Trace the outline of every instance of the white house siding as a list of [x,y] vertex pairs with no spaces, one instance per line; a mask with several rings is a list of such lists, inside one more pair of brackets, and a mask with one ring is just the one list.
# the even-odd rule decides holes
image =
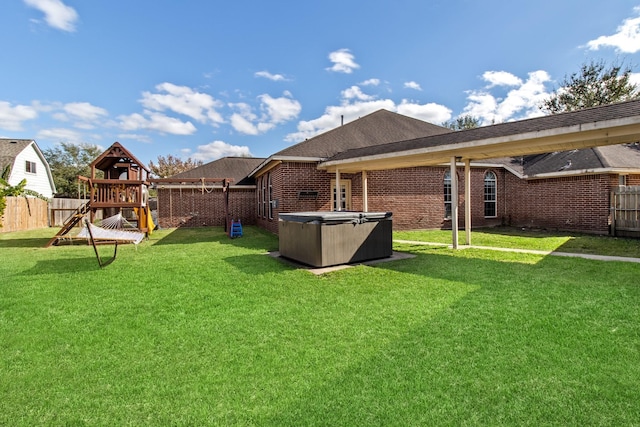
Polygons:
[[[13,166],[9,180],[9,185],[17,185],[23,179],[27,180],[26,188],[39,193],[48,198],[53,198],[53,190],[49,178],[46,165],[36,150],[32,142],[30,145],[17,155]],[[27,160],[36,164],[36,174],[26,172],[26,164]]]

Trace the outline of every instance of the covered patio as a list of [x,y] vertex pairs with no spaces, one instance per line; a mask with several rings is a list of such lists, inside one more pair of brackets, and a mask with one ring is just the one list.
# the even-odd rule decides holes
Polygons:
[[[495,158],[521,156],[573,150],[601,146],[638,142],[640,138],[640,99],[577,111],[506,123],[364,148],[345,151],[319,164],[318,168],[335,174],[336,188],[339,188],[340,173],[361,173],[363,186],[363,210],[367,212],[367,171],[395,169],[424,166],[438,166],[449,165],[451,173],[451,201],[458,201],[458,180],[456,172],[459,166],[464,168],[465,224],[465,245],[471,245],[471,162]],[[459,229],[458,222],[459,211],[457,203],[452,203],[452,247],[457,250]]]

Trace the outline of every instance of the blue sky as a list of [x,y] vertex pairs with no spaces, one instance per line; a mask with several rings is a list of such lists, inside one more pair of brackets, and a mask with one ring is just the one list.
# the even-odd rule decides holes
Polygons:
[[511,0],[321,0],[296,1],[138,0],[4,0],[0,9],[0,50],[4,59],[0,72],[0,137],[35,139],[43,150],[63,142],[96,144],[104,148],[118,140],[143,162],[156,161],[159,154],[210,161],[230,154],[263,157],[341,124],[382,108],[438,124],[469,113],[489,124],[541,115],[537,106],[568,75],[590,60],[624,63],[640,73],[640,1],[564,0],[515,1]]

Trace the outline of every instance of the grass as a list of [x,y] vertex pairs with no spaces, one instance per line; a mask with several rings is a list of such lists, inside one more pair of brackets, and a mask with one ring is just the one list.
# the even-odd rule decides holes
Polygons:
[[[52,229],[0,235],[0,425],[385,425],[637,425],[640,415],[640,324],[639,265],[488,251],[395,244],[395,249],[413,253],[414,259],[351,268],[318,277],[265,255],[277,247],[277,238],[258,229],[245,226],[245,236],[231,241],[217,228],[162,230],[137,248],[121,245],[116,262],[100,270],[91,249],[83,244],[43,249]],[[100,247],[105,256],[112,249]]]
[[[624,238],[575,233],[552,232],[544,230],[521,229],[509,227],[497,227],[476,230],[472,230],[472,244],[478,246],[500,247],[505,248],[578,253],[617,256],[640,257],[640,241],[636,239]],[[413,231],[400,231],[394,233],[394,239],[409,240],[438,243],[451,243],[451,230],[415,230]],[[462,229],[459,233],[458,244],[465,244],[465,233]]]

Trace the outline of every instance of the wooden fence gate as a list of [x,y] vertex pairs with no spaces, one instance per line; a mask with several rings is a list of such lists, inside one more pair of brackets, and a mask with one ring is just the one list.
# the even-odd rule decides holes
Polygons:
[[612,236],[640,237],[640,186],[619,186],[614,189],[611,194],[611,232]]

